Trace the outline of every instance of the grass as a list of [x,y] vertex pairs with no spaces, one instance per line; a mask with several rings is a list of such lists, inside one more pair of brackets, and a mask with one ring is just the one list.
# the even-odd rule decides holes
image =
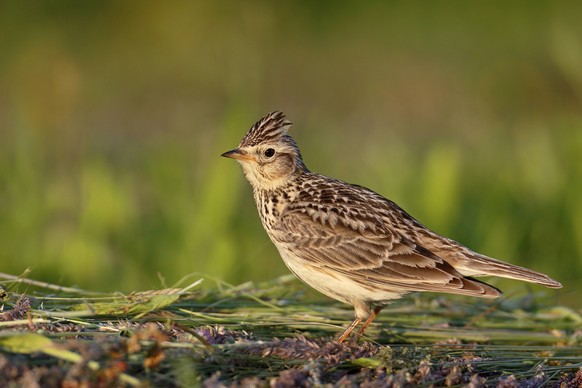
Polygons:
[[19,273],[30,266],[39,280],[107,291],[156,288],[160,272],[171,283],[196,269],[236,284],[249,279],[265,280],[288,272],[260,225],[249,188],[236,164],[218,156],[235,146],[254,121],[275,108],[287,112],[308,168],[346,181],[366,185],[398,203],[428,227],[485,254],[546,273],[565,284],[560,303],[579,308],[579,280],[582,276],[582,98],[582,25],[576,16],[582,12],[582,3],[545,2],[521,4],[419,4],[412,2],[334,3],[252,1],[229,4],[222,2],[145,2],[139,6],[111,1],[78,4],[64,0],[38,5],[7,1],[0,5],[0,203],[0,261],[4,272]]
[[246,384],[273,385],[359,384],[367,382],[383,385],[409,384],[451,386],[473,383],[478,385],[558,386],[562,383],[573,387],[582,382],[582,318],[580,312],[554,305],[542,296],[504,299],[492,302],[469,298],[453,298],[421,294],[402,299],[385,308],[363,338],[342,345],[332,340],[351,319],[353,312],[349,307],[328,301],[317,302],[305,297],[290,276],[259,284],[247,283],[235,287],[220,281],[204,289],[201,279],[190,276],[174,287],[130,294],[94,292],[35,281],[0,273],[3,290],[3,311],[0,317],[0,378],[11,384],[69,385],[74,384],[140,386],[242,385]]
[[[5,351],[0,362],[2,376],[16,378],[20,385],[43,379],[42,383],[152,383],[157,385],[254,381],[291,383],[374,380],[383,383],[459,384],[518,380],[526,385],[557,384],[560,380],[576,385],[580,351],[580,280],[582,276],[582,43],[581,5],[552,2],[461,4],[398,2],[146,2],[72,2],[63,0],[40,4],[7,1],[0,6],[0,260],[3,272],[18,274],[31,267],[40,283],[23,276],[2,278],[7,291],[1,325]],[[528,293],[493,302],[425,295],[407,298],[386,308],[359,344],[340,346],[330,340],[353,318],[351,309],[327,301],[315,302],[288,280],[236,286],[210,280],[184,292],[197,278],[166,287],[194,269],[237,285],[249,279],[267,280],[288,272],[261,227],[248,187],[237,166],[217,155],[234,147],[256,118],[276,108],[287,113],[306,162],[312,170],[369,187],[395,201],[429,227],[480,252],[551,275],[565,285],[552,299]],[[131,294],[131,290],[156,289],[161,282],[161,291]],[[517,283],[495,280],[506,291]]]

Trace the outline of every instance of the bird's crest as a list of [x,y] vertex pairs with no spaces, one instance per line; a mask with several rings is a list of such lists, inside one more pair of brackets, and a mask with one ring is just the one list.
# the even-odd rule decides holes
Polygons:
[[268,114],[255,123],[240,142],[239,147],[249,147],[272,140],[278,139],[287,134],[287,131],[291,124],[291,122],[287,121],[284,114],[279,111],[275,111]]

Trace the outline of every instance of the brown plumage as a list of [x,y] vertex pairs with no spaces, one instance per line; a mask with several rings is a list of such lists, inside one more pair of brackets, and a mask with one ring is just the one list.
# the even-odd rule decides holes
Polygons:
[[381,309],[392,300],[411,292],[423,291],[440,292],[490,298],[498,297],[502,293],[498,289],[474,278],[480,276],[496,276],[532,282],[554,288],[562,287],[560,283],[541,273],[500,261],[474,252],[453,240],[440,236],[425,227],[393,202],[364,187],[347,183],[311,172],[305,167],[297,143],[287,133],[290,124],[281,112],[273,112],[258,121],[243,138],[237,149],[221,154],[239,161],[252,187],[256,204],[265,230],[279,251],[286,265],[301,280],[326,295],[354,306],[356,318],[338,339],[342,342],[362,320],[367,319],[358,333],[363,331]]

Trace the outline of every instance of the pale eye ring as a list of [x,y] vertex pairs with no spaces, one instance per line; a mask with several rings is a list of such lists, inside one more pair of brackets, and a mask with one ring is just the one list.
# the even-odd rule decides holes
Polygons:
[[270,158],[274,156],[275,154],[275,150],[272,148],[268,148],[264,151],[264,155],[268,158]]

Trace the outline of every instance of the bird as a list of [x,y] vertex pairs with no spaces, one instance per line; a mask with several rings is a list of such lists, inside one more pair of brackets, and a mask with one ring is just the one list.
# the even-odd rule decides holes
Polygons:
[[412,292],[434,292],[465,295],[484,298],[498,298],[502,293],[499,289],[475,278],[483,276],[495,276],[535,283],[552,288],[560,288],[562,284],[544,274],[477,253],[457,242],[431,231],[392,201],[365,187],[348,183],[313,172],[306,167],[297,143],[287,132],[291,124],[281,111],[273,111],[257,121],[244,136],[236,149],[225,152],[220,156],[235,159],[242,167],[242,171],[252,187],[254,199],[263,227],[290,271],[306,284],[325,295],[354,307],[355,318],[337,339],[341,344],[363,322],[357,334],[361,336],[383,307],[392,301]]

